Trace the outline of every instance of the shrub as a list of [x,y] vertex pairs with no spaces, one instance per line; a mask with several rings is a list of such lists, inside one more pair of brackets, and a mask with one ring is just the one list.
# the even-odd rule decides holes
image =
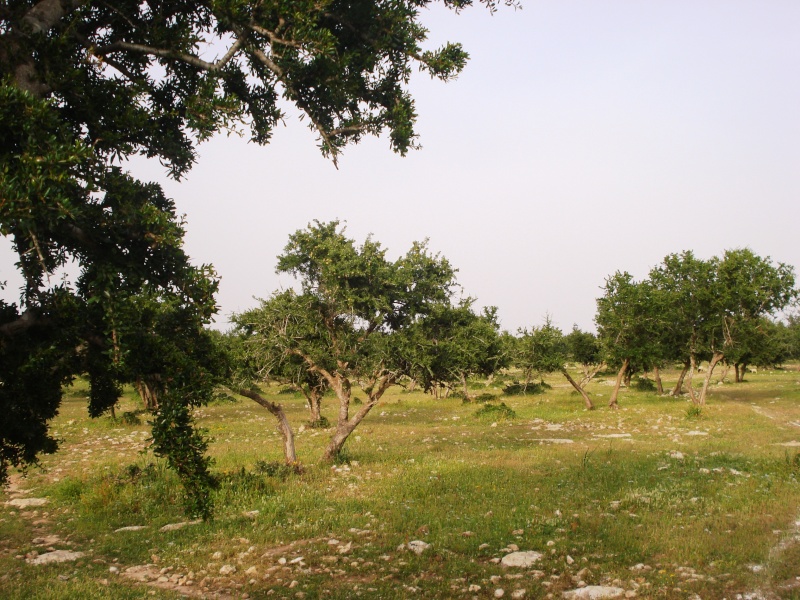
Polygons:
[[544,393],[546,389],[550,389],[553,387],[544,382],[530,383],[526,385],[517,381],[515,381],[503,388],[503,394],[508,396],[523,395],[535,395]]
[[515,419],[517,416],[514,410],[509,407],[504,403],[498,404],[486,404],[479,409],[475,414],[477,418],[506,419]]
[[324,416],[320,416],[318,420],[312,420],[308,422],[308,427],[312,429],[326,429],[330,427],[330,423],[328,419]]
[[656,391],[657,388],[654,382],[648,378],[644,377],[637,377],[633,383],[631,387],[636,390],[645,392],[649,392]]

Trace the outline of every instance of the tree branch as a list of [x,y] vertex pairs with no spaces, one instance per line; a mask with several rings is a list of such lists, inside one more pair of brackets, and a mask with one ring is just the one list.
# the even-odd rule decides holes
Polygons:
[[108,54],[120,51],[129,51],[178,60],[203,70],[211,72],[218,71],[234,58],[236,54],[242,47],[246,39],[246,35],[236,39],[223,57],[214,62],[208,62],[192,54],[177,52],[173,50],[126,42],[118,42],[101,47],[91,49],[91,53],[96,56],[103,57]]
[[0,334],[7,338],[11,338],[20,333],[25,331],[34,325],[43,323],[44,321],[39,318],[39,311],[33,308],[29,308],[23,312],[21,316],[17,320],[0,325]]

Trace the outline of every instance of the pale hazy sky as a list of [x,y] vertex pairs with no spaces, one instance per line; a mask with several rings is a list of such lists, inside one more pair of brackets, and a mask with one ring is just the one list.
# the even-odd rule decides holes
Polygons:
[[[480,305],[497,305],[504,329],[541,324],[546,312],[566,331],[574,324],[593,330],[594,303],[606,276],[623,269],[639,278],[669,253],[691,249],[704,258],[747,245],[757,253],[800,268],[800,1],[662,0],[653,1],[523,0],[523,10],[502,8],[493,16],[480,6],[456,16],[438,7],[425,15],[433,46],[460,40],[472,57],[460,79],[446,84],[418,75],[412,80],[422,149],[402,158],[390,152],[386,139],[370,140],[346,150],[338,170],[318,152],[314,135],[291,112],[267,148],[222,136],[200,146],[200,160],[183,183],[170,182],[158,164],[134,163],[138,177],[159,180],[189,221],[186,248],[196,262],[212,262],[222,277],[219,321],[223,328],[228,314],[254,306],[253,296],[264,297],[292,281],[274,274],[275,263],[290,234],[315,219],[347,221],[347,234],[361,242],[370,232],[396,257],[422,237],[455,265],[465,294],[476,297]],[[0,279],[9,279],[9,261],[3,261]]]

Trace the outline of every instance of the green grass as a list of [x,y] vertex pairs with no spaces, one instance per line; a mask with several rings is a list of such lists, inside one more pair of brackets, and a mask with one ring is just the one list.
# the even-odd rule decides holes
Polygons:
[[[586,412],[581,399],[557,378],[547,380],[553,387],[538,395],[502,396],[503,378],[471,387],[496,395],[496,404],[465,404],[458,398],[435,400],[423,394],[392,390],[354,433],[337,465],[317,464],[331,430],[307,428],[297,435],[297,452],[305,468],[299,475],[273,465],[281,463],[280,439],[271,416],[253,402],[219,403],[198,410],[197,421],[214,439],[210,449],[220,481],[215,520],[162,533],[161,525],[183,521],[178,480],[146,450],[147,425],[104,417],[93,421],[86,417],[84,384],[71,388],[53,427],[63,440],[60,453],[46,458],[20,485],[51,502],[34,514],[0,506],[0,598],[105,598],[179,597],[179,593],[134,583],[108,572],[109,564],[124,567],[151,563],[171,574],[194,574],[192,589],[218,590],[235,596],[328,598],[489,597],[495,588],[526,590],[525,598],[558,597],[582,568],[586,584],[617,584],[641,598],[736,598],[736,594],[769,588],[781,598],[798,598],[800,544],[792,542],[800,512],[800,448],[780,445],[800,439],[800,372],[788,370],[750,374],[746,383],[715,386],[707,406],[697,414],[685,398],[660,397],[654,391],[622,390],[619,412],[605,408],[611,388],[599,380],[588,387],[599,409]],[[36,549],[32,540],[46,528],[88,554],[82,565],[33,566],[18,558]],[[536,570],[509,570],[496,563],[513,546],[546,554]],[[309,420],[303,398],[274,389],[273,399],[283,404],[295,429]],[[432,545],[421,557],[398,547],[417,538]],[[117,415],[139,408],[131,393],[123,399]],[[325,397],[323,414],[335,423],[334,399]],[[224,576],[218,571],[225,564],[237,566],[236,574]],[[117,528],[145,524],[145,530],[114,533]]]

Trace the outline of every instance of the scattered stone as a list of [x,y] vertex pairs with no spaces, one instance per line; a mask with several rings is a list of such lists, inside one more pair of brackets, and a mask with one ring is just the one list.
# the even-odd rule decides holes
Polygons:
[[511,598],[514,600],[520,600],[525,597],[526,593],[526,589],[516,589],[518,590],[514,590],[511,594]]
[[194,525],[202,522],[201,518],[197,520],[168,524],[160,528],[160,532],[168,532],[178,530],[190,525]]
[[147,526],[139,525],[134,525],[132,526],[127,526],[116,529],[114,532],[115,533],[134,531],[139,531],[145,529],[147,529]]
[[568,565],[571,565],[575,563],[575,560],[569,555],[566,556],[566,561]]
[[705,436],[709,435],[708,432],[702,431],[690,431],[686,433],[683,435],[690,436]]
[[562,597],[566,600],[611,600],[623,597],[625,592],[622,588],[606,586],[588,586],[585,587],[563,592]]
[[560,444],[570,444],[574,443],[574,440],[565,438],[535,438],[530,440],[533,442],[545,443]]
[[475,584],[471,584],[468,589],[469,592],[477,592],[481,590],[482,589],[480,585]]
[[513,552],[504,556],[501,560],[501,564],[506,567],[510,567],[527,568],[532,566],[541,560],[543,556],[541,553],[534,551],[526,551],[524,552]]
[[34,545],[45,546],[51,546],[59,543],[63,543],[59,536],[55,535],[49,535],[44,537],[38,537],[33,539],[32,542]]
[[413,540],[407,544],[407,548],[416,554],[420,555],[430,548],[430,544],[420,540]]
[[517,536],[525,535],[524,534],[524,529],[517,529],[512,531],[512,535]]
[[211,559],[214,560],[218,560],[222,559],[222,552],[218,551],[216,551],[211,555]]
[[245,517],[254,521],[260,512],[259,510],[252,510],[250,511],[244,511],[241,515]]
[[219,574],[222,575],[230,575],[236,572],[237,570],[235,566],[233,565],[227,565],[227,564],[222,566],[219,570]]
[[352,542],[348,542],[347,544],[343,545],[339,545],[338,549],[337,547],[337,552],[340,554],[346,554],[350,552],[352,548]]
[[110,566],[109,568],[109,572],[116,575],[120,573],[120,571],[119,567],[115,566]]
[[473,537],[474,535],[475,534],[471,531],[464,531],[466,532],[462,532],[461,536],[464,537]]
[[48,503],[48,498],[16,498],[6,502],[7,505],[16,507],[17,508],[23,508],[38,507],[43,506]]
[[672,458],[678,460],[684,460],[685,457],[683,453],[679,451],[671,451],[670,454],[670,458]]
[[63,550],[56,550],[51,552],[45,553],[25,560],[30,564],[37,565],[59,563],[73,561],[83,557],[85,553]]
[[505,591],[501,588],[498,588],[494,590],[493,596],[496,598],[501,598],[505,595]]
[[632,437],[630,433],[617,433],[615,434],[594,434],[593,433],[594,437],[611,439],[623,439]]

